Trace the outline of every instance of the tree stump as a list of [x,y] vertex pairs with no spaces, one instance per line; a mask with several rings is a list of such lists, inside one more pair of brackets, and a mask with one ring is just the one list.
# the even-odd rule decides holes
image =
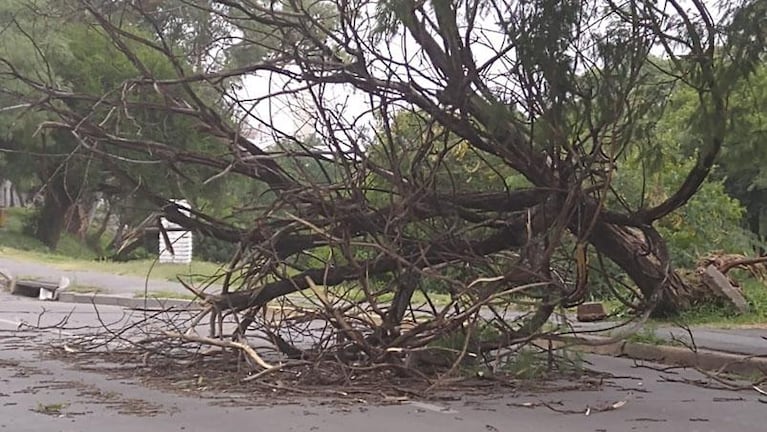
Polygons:
[[701,282],[716,296],[725,300],[730,304],[734,306],[739,313],[743,314],[749,312],[749,304],[739,289],[734,286],[730,281],[727,276],[720,271],[713,265],[708,265],[701,275]]
[[14,291],[15,279],[13,276],[8,270],[4,269],[0,269],[0,289],[10,292]]

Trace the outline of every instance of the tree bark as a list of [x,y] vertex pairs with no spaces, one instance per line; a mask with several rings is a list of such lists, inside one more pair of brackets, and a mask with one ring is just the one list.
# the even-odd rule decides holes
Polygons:
[[124,238],[124,234],[126,226],[127,225],[123,222],[123,218],[118,215],[118,225],[114,235],[108,246],[108,249],[113,250],[118,250],[122,245]]
[[88,212],[85,205],[78,203],[74,203],[67,209],[66,216],[66,231],[82,241],[86,239],[87,233],[89,226]]
[[112,216],[113,207],[107,202],[107,210],[95,233],[88,239],[90,245],[97,253],[102,254],[103,252],[103,247],[101,241],[104,234],[108,228],[110,220]]
[[689,306],[689,295],[691,288],[674,270],[667,255],[665,243],[655,228],[646,226],[644,230],[610,224],[603,222],[597,222],[589,236],[588,240],[597,250],[617,264],[636,284],[643,296],[645,301],[655,305],[654,316],[672,315]]
[[45,191],[43,206],[40,211],[35,230],[36,237],[52,250],[57,248],[62,234],[66,226],[66,216],[68,211],[72,205],[72,200],[66,189],[65,181],[59,174],[50,179],[48,186]]
[[405,269],[402,273],[397,275],[396,285],[396,292],[389,309],[386,313],[385,326],[387,330],[391,331],[401,324],[407,310],[411,303],[411,299],[420,281],[420,276],[415,270],[409,269]]

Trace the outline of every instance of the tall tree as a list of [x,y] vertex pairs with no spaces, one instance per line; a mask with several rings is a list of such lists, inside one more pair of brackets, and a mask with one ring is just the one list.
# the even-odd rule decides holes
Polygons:
[[[64,3],[38,2],[11,2],[5,6],[7,11],[3,19],[6,34],[2,46],[9,69],[16,72],[4,75],[6,98],[12,103],[22,104],[35,96],[29,94],[43,87],[56,86],[84,94],[120,93],[149,102],[153,96],[124,87],[126,81],[140,72],[135,62],[115,45],[106,33],[83,22],[81,13]],[[121,190],[107,173],[102,162],[90,154],[93,149],[69,133],[54,132],[44,129],[36,131],[43,120],[57,117],[26,110],[2,115],[8,125],[5,145],[9,166],[18,167],[18,172],[10,171],[15,180],[22,180],[32,172],[42,190],[43,204],[36,219],[36,236],[54,250],[65,228],[83,238],[88,230],[90,209],[103,197],[113,204],[122,225],[146,217],[152,208],[132,195],[130,190]],[[117,119],[109,124],[144,136],[172,141],[175,146],[203,149],[211,139],[197,131],[193,122],[163,111],[147,107],[123,119]],[[183,197],[192,194],[195,204],[205,200],[217,204],[221,182],[200,187],[199,182],[186,182],[185,178],[211,177],[214,173],[188,167],[182,175],[172,163],[162,163],[171,170],[157,170],[158,164],[146,159],[134,172],[141,181],[157,185],[157,190],[169,196]],[[186,60],[170,59],[138,44],[131,48],[136,59],[152,76],[159,78],[174,76],[176,67],[191,71],[196,67]],[[102,110],[90,100],[67,100],[59,109],[64,108],[81,116],[107,115],[110,109]],[[177,34],[182,20],[190,20],[199,31],[208,24],[183,17],[166,17],[161,26],[175,38],[169,43],[172,48],[188,41]],[[151,37],[152,25],[137,26],[144,11],[120,15],[120,27]],[[201,36],[196,35],[195,49],[200,50]],[[33,76],[33,81],[20,80],[18,75]],[[110,163],[121,164],[119,158],[114,158]],[[158,105],[162,99],[155,98]]]
[[[718,162],[719,168],[714,175],[723,180],[729,193],[742,202],[747,210],[747,227],[762,240],[767,233],[767,210],[765,204],[767,197],[767,172],[764,165],[767,158],[763,144],[767,129],[767,66],[763,61],[752,75],[745,77],[737,83],[728,101],[731,120],[728,125],[728,145],[724,148]],[[699,118],[695,108],[695,95],[688,89],[680,88],[676,93],[668,114],[667,128],[676,133],[678,141],[683,144],[682,151],[689,155],[694,152],[695,145],[701,138],[702,129],[695,127]]]

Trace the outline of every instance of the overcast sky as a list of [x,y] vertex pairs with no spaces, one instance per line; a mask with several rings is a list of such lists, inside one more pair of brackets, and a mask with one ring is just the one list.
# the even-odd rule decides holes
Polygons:
[[[251,111],[247,124],[258,132],[251,135],[260,146],[267,146],[273,143],[276,137],[272,127],[262,124],[270,122],[279,132],[304,136],[310,135],[314,131],[316,115],[316,108],[308,93],[302,92],[300,98],[295,95],[264,97],[271,94],[282,92],[288,88],[299,88],[303,83],[291,82],[281,76],[270,72],[244,78],[242,89],[236,94]],[[370,100],[368,96],[348,85],[335,85],[328,88],[323,97],[326,105],[344,113],[344,117],[348,122],[363,116],[356,126],[374,127],[372,116],[362,114],[370,109]],[[506,45],[506,36],[494,29],[498,28],[491,17],[480,22],[474,32],[477,36],[472,48],[477,64],[481,64],[495,54],[495,49]],[[409,36],[403,38],[401,34],[386,42],[382,42],[378,48],[381,53],[389,52],[392,58],[402,62],[408,55],[408,63],[416,70],[428,69],[428,65],[418,53],[414,53],[415,43]],[[705,1],[715,15],[719,15],[717,5],[721,2]],[[691,8],[690,0],[685,0],[682,4]],[[498,64],[498,71],[509,64]],[[377,65],[369,65],[374,73]],[[257,98],[263,98],[254,103]]]

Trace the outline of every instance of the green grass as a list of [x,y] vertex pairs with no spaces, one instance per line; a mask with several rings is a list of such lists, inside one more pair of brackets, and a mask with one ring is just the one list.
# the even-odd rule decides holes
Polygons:
[[92,286],[75,284],[66,288],[66,291],[69,292],[81,294],[99,294],[105,291],[101,288]]
[[218,273],[221,268],[220,264],[198,261],[194,261],[190,264],[160,264],[154,260],[147,259],[124,262],[98,261],[91,259],[75,258],[64,255],[59,251],[54,253],[22,250],[4,246],[0,246],[0,254],[4,257],[26,261],[32,261],[47,264],[62,270],[77,271],[90,271],[107,273],[117,275],[135,276],[174,281],[179,277],[186,281],[198,282],[206,280],[208,276]]
[[147,292],[141,291],[134,293],[134,298],[138,298],[141,299],[145,298],[154,299],[174,299],[191,300],[195,300],[196,296],[191,293],[178,293],[173,291],[157,290]]
[[194,261],[190,264],[160,264],[151,259],[138,260],[123,262],[101,261],[97,260],[97,253],[73,236],[64,233],[56,251],[52,251],[40,241],[24,233],[24,226],[31,214],[29,209],[12,208],[7,210],[7,218],[6,225],[0,229],[0,256],[20,260],[47,264],[62,270],[100,272],[118,275],[134,276],[175,281],[180,275],[185,281],[200,282],[206,280],[208,276],[218,273],[221,265],[209,262]]
[[719,327],[734,327],[748,325],[763,324],[767,323],[767,283],[751,278],[745,278],[742,273],[734,275],[740,283],[744,294],[749,303],[750,311],[744,314],[739,314],[731,307],[719,305],[702,305],[680,314],[678,321],[690,325],[707,325]]
[[[742,291],[750,306],[749,312],[741,315],[731,306],[724,304],[701,304],[681,313],[677,316],[669,319],[658,320],[652,319],[651,323],[667,325],[669,324],[702,325],[714,327],[727,328],[767,324],[767,281],[761,281],[752,277],[749,273],[739,270],[732,270],[732,275],[740,284]],[[627,317],[632,313],[616,299],[599,299],[604,305],[609,314],[617,319]]]
[[658,335],[657,328],[657,323],[648,321],[642,329],[626,338],[626,340],[630,342],[654,345],[680,345],[680,342],[672,340],[666,339]]
[[63,414],[63,410],[66,408],[68,404],[62,403],[58,403],[46,404],[38,403],[34,411],[39,413],[48,415],[59,416]]
[[[0,246],[3,250],[4,255],[10,252],[17,251],[21,253],[39,254],[43,255],[51,253],[50,249],[39,240],[24,233],[24,228],[32,213],[30,209],[18,208],[6,209],[7,216],[6,225],[0,229]],[[63,233],[55,254],[70,257],[84,259],[96,259],[96,253],[73,236],[67,233]]]

